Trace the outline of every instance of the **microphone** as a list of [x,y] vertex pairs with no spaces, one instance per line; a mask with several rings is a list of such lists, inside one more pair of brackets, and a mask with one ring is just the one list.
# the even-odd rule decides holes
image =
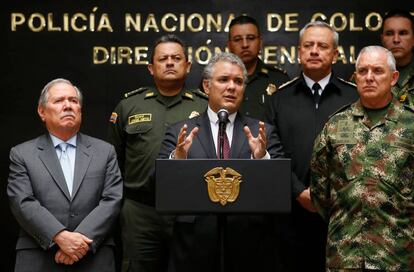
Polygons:
[[219,150],[219,158],[222,159],[224,158],[223,153],[224,134],[225,134],[227,122],[228,122],[228,116],[229,114],[227,110],[225,109],[220,109],[217,113],[218,118],[219,122],[218,140]]
[[225,125],[228,121],[228,118],[229,114],[227,110],[223,108],[221,109],[217,112],[217,114],[219,122],[219,124],[224,123]]

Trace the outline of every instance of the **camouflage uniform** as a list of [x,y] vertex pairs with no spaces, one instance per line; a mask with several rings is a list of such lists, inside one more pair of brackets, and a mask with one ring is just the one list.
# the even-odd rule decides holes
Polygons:
[[414,103],[414,61],[413,59],[407,68],[405,68],[409,70],[407,70],[405,78],[401,78],[401,74],[397,84],[393,87],[392,91],[395,96],[402,102],[407,101],[409,101],[409,103]]
[[403,105],[395,98],[388,108],[385,117],[375,124],[371,123],[359,100],[332,116],[315,142],[311,165],[312,174],[311,185],[311,195],[314,205],[325,220],[329,222],[326,263],[328,271],[340,271],[344,269],[356,269],[360,271],[364,269],[377,269],[389,271],[414,271],[414,108],[410,105]]

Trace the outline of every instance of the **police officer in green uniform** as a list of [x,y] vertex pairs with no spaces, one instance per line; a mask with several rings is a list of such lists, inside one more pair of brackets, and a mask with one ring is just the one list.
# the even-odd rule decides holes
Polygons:
[[227,44],[230,51],[236,55],[243,61],[248,73],[248,78],[243,101],[239,111],[246,115],[263,121],[265,117],[265,102],[273,92],[274,93],[281,84],[289,80],[287,73],[283,70],[279,68],[265,64],[258,58],[262,45],[262,39],[258,25],[255,19],[249,16],[242,15],[233,19],[230,24],[229,37]]
[[414,59],[413,55],[414,41],[414,18],[407,10],[394,10],[388,12],[383,18],[381,37],[381,41],[384,47],[391,51],[396,60],[396,64],[400,75],[397,83],[392,90],[395,96],[402,102],[410,100],[413,104],[414,88]]
[[194,117],[205,111],[207,104],[207,96],[198,90],[189,90],[184,87],[185,79],[190,70],[191,65],[186,56],[184,43],[174,35],[164,35],[155,44],[148,69],[154,79],[155,87],[143,87],[125,94],[124,98],[116,107],[110,118],[109,139],[116,149],[120,166],[124,179],[124,192],[125,198],[121,212],[121,232],[123,247],[122,271],[165,271],[168,258],[168,246],[172,225],[170,221],[156,212],[154,206],[154,185],[150,177],[167,126],[184,119]]

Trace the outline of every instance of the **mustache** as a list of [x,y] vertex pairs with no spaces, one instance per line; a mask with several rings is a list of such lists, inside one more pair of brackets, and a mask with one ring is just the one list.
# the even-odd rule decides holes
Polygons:
[[74,112],[72,111],[68,111],[70,112],[66,112],[60,117],[63,118],[67,117],[71,117],[75,118],[76,116]]

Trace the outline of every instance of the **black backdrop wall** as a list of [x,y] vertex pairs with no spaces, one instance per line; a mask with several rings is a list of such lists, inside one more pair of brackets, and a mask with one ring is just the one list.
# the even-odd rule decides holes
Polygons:
[[266,62],[282,66],[292,77],[298,72],[297,55],[298,32],[308,21],[316,19],[327,21],[335,26],[340,35],[341,57],[335,65],[335,72],[346,79],[351,75],[355,58],[360,49],[366,45],[379,43],[379,30],[382,15],[388,10],[398,7],[414,12],[414,1],[399,0],[389,1],[358,1],[322,0],[292,1],[273,0],[261,1],[234,0],[228,1],[212,0],[208,1],[194,0],[110,1],[50,0],[46,1],[18,0],[3,0],[0,4],[0,51],[1,57],[0,86],[2,101],[0,112],[1,135],[0,146],[0,194],[3,237],[2,249],[6,251],[0,259],[0,266],[5,271],[11,271],[14,263],[14,248],[18,227],[10,213],[5,191],[8,172],[8,155],[10,147],[43,133],[43,128],[36,113],[37,99],[41,88],[51,79],[62,77],[69,79],[83,91],[85,98],[82,132],[105,139],[109,115],[124,92],[150,84],[151,80],[146,68],[152,42],[162,34],[175,33],[185,40],[190,48],[188,53],[193,62],[193,69],[187,83],[190,87],[197,87],[203,66],[215,51],[225,50],[229,22],[232,17],[245,13],[255,17],[261,25],[264,42],[262,57]]

